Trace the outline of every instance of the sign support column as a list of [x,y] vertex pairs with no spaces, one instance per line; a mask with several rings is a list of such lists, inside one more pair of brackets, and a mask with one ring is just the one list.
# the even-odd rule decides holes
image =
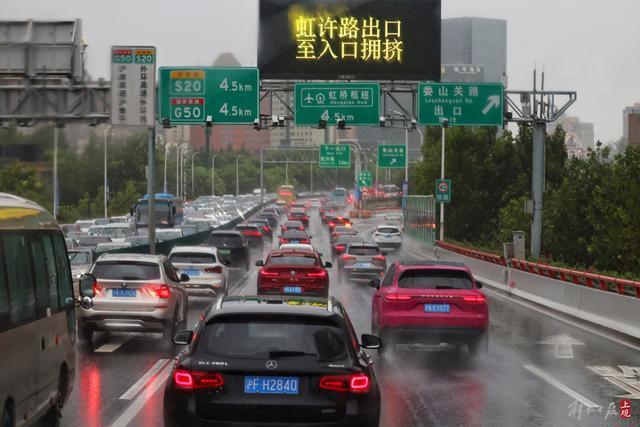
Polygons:
[[[444,120],[442,123],[441,146],[441,180],[445,180],[445,151],[446,129],[448,126],[448,121]],[[444,203],[440,202],[440,233],[439,240],[444,242],[444,225],[445,221],[444,216]]]
[[155,195],[154,182],[155,176],[154,172],[155,160],[155,126],[149,127],[148,156],[148,178],[147,193],[149,197],[148,202],[148,234],[149,238],[150,254],[155,254],[155,224],[156,226],[155,217]]
[[545,151],[546,123],[543,121],[535,121],[533,133],[532,178],[533,208],[533,219],[531,227],[531,256],[535,258],[539,258],[541,250],[542,227],[544,184],[544,175],[545,167],[544,163]]

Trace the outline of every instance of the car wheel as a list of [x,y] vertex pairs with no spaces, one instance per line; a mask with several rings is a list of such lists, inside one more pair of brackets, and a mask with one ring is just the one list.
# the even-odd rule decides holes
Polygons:
[[40,425],[47,426],[56,427],[60,426],[61,420],[60,422],[61,417],[63,402],[63,398],[67,385],[67,377],[64,369],[60,374],[58,385],[58,390],[55,403],[43,417],[41,420]]
[[14,427],[15,423],[13,415],[13,406],[11,402],[7,401],[4,406],[0,420],[0,427]]
[[177,306],[174,312],[172,320],[169,321],[165,323],[162,333],[163,339],[167,339],[172,340],[176,332],[177,327],[178,323],[178,309]]
[[83,342],[90,343],[92,342],[94,333],[94,329],[92,327],[86,326],[79,326],[78,329],[78,335],[79,339]]

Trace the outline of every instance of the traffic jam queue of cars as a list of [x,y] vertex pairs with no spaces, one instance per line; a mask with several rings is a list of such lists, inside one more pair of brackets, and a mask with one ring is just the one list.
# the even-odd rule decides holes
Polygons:
[[[165,255],[113,251],[99,255],[93,247],[69,247],[60,228],[44,209],[29,201],[0,192],[0,360],[5,372],[0,378],[0,425],[15,426],[15,420],[42,420],[46,426],[60,424],[59,412],[71,391],[76,370],[74,344],[76,336],[89,343],[99,331],[157,332],[180,348],[164,390],[164,422],[166,426],[243,425],[324,425],[379,426],[382,393],[368,349],[380,352],[379,358],[408,344],[437,345],[448,343],[464,349],[469,358],[488,351],[488,308],[486,299],[468,267],[458,263],[390,260],[390,251],[402,247],[402,224],[390,220],[374,226],[351,222],[345,213],[325,209],[321,216],[310,214],[324,203],[318,199],[303,203],[273,204],[258,210],[232,230],[211,229],[205,242],[197,245],[177,244]],[[371,330],[358,336],[349,317],[349,308],[330,295],[336,285],[371,287]],[[232,269],[248,270],[257,266],[257,296],[228,296]],[[308,232],[322,218],[329,241],[328,262]],[[187,323],[189,297],[205,297],[211,300],[195,325]],[[82,233],[78,229],[103,225],[111,237],[127,239],[125,228],[89,223],[67,229],[67,239],[78,240],[70,233]],[[54,335],[64,343],[40,354],[41,344]],[[31,358],[37,370],[25,366]],[[37,373],[39,381],[28,380]]]

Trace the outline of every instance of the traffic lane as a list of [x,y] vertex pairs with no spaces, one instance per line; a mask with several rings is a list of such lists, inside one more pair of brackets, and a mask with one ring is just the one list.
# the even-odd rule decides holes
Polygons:
[[[148,389],[150,385],[167,367],[181,348],[155,333],[96,333],[93,343],[79,343],[76,348],[76,373],[73,390],[63,410],[62,426],[85,426],[94,427],[109,426],[115,421]],[[197,323],[206,307],[212,301],[210,297],[189,297],[187,326],[191,328]],[[231,288],[246,273],[242,270],[230,269],[229,283]],[[162,425],[162,420],[154,416],[155,424],[146,419],[133,425]],[[143,417],[149,417],[149,408],[144,407]],[[150,409],[159,402],[150,400]],[[162,406],[160,401],[160,409],[156,412],[160,415]]]

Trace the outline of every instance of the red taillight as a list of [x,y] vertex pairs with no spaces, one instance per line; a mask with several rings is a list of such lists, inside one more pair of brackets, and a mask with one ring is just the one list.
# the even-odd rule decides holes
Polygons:
[[345,245],[336,245],[335,248],[336,251],[344,251],[346,247]]
[[98,282],[95,282],[93,286],[93,289],[96,296],[102,296],[102,291],[104,290],[104,286]]
[[173,376],[174,385],[179,389],[188,390],[211,388],[218,388],[224,385],[224,378],[220,373],[214,372],[194,371],[190,371],[182,369],[175,369]]
[[280,241],[281,244],[285,243],[289,243],[289,239],[283,238],[281,238]]
[[363,394],[368,392],[370,387],[370,380],[367,374],[352,374],[350,375],[324,376],[320,379],[319,386],[321,389],[344,392],[349,392],[359,394]]
[[267,233],[271,232],[270,231],[270,228],[267,226],[263,226],[263,230]]
[[260,237],[262,236],[261,232],[257,231],[244,231],[241,233],[245,236],[254,237]]
[[300,242],[302,244],[309,244],[310,242],[310,240],[308,239],[301,239]]
[[265,277],[277,277],[281,274],[279,272],[275,271],[271,271],[263,269],[262,268],[259,272],[260,276]]
[[341,259],[345,261],[348,260],[355,260],[355,256],[350,255],[346,254],[345,254],[341,256]]
[[217,266],[213,267],[206,268],[203,270],[207,273],[218,273],[218,274],[222,273],[222,266]]
[[166,285],[151,284],[146,286],[145,287],[146,291],[148,292],[150,296],[155,297],[162,299],[166,299],[170,298],[170,288]]
[[295,228],[298,230],[304,230],[304,227],[302,226],[298,227]]
[[463,296],[463,301],[467,303],[484,303],[486,302],[486,298],[484,294],[476,294],[474,295],[469,295]]
[[373,256],[372,259],[374,261],[386,261],[386,260],[385,256],[381,255],[375,255],[377,256]]
[[335,227],[335,223],[333,222],[329,222],[329,227]]
[[327,272],[324,270],[318,270],[320,271],[310,272],[306,273],[306,276],[312,278],[326,278],[327,276]]
[[393,293],[385,294],[384,298],[389,301],[409,301],[412,297],[413,296]]

